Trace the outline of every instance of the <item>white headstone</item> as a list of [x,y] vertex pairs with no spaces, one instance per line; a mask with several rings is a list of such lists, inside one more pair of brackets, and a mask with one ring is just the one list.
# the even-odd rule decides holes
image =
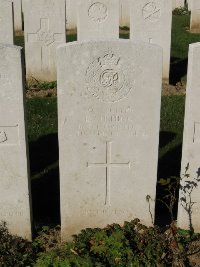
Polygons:
[[25,128],[24,101],[24,85],[21,56],[21,48],[16,46],[0,44],[0,221],[6,221],[9,230],[12,234],[20,236],[24,238],[31,239],[31,221],[30,202],[29,179],[29,173],[27,144]]
[[[187,87],[184,128],[183,141],[181,171],[181,177],[183,178],[187,164],[189,163],[189,168],[187,173],[190,175],[188,178],[184,178],[181,183],[184,188],[180,190],[179,199],[178,226],[184,229],[189,229],[190,219],[193,227],[196,232],[200,232],[200,181],[195,180],[200,178],[200,114],[199,110],[200,92],[199,87],[200,89],[200,43],[196,43],[189,46],[188,69]],[[193,183],[197,183],[197,188],[193,187]],[[183,192],[185,188],[186,192]],[[191,196],[189,193],[191,190]]]
[[187,0],[188,8],[189,11],[191,11],[191,0]]
[[120,0],[120,26],[123,27],[130,27],[130,1],[132,0]]
[[164,0],[156,0],[152,1],[146,0],[136,0],[131,2],[130,32],[130,38],[135,41],[142,41],[151,43],[159,45],[163,48],[163,81],[164,79],[167,83],[169,79],[170,54],[171,44],[171,34],[172,12],[172,2]]
[[79,41],[88,40],[117,39],[119,38],[119,0],[99,0],[101,1],[93,0],[80,0],[78,3],[77,10],[78,14],[77,21],[77,38]]
[[197,33],[200,33],[200,1],[198,0],[191,0],[191,11],[190,26],[190,30]]
[[21,32],[22,30],[22,0],[13,0],[14,17],[14,28],[16,32]]
[[[148,194],[154,200],[156,188],[160,109],[162,70],[162,49],[156,46],[142,43],[136,44],[128,40],[105,42],[86,42],[63,45],[58,50],[58,100],[60,168],[61,212],[62,239],[69,239],[71,235],[79,232],[82,228],[91,227],[102,227],[112,223],[122,223],[127,220],[129,221],[135,218],[140,218],[142,223],[148,225],[152,224],[151,216],[146,198]],[[150,200],[152,218],[154,218],[154,201]]]
[[12,1],[10,0],[0,0],[0,43],[10,44],[14,44],[13,24],[13,18],[12,5]]
[[56,48],[58,45],[66,42],[65,7],[65,0],[33,0],[24,0],[24,27],[25,41],[26,63],[26,70],[27,78],[33,77],[38,80],[43,81],[51,81],[56,80]]
[[66,0],[66,26],[67,30],[75,30],[77,27],[77,2],[79,1],[75,0]]

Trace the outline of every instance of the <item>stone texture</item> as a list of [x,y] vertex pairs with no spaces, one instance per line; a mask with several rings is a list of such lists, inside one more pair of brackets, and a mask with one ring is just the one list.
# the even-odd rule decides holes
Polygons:
[[25,41],[26,63],[26,73],[28,79],[32,77],[38,80],[45,81],[49,81],[56,80],[56,48],[58,45],[66,42],[65,26],[65,0],[24,0],[24,23]]
[[13,0],[14,17],[14,28],[16,32],[21,32],[22,30],[22,0]]
[[187,0],[188,8],[189,11],[191,11],[191,1],[193,0]]
[[183,0],[172,0],[172,9],[179,8],[181,8],[185,6],[185,1]]
[[0,0],[0,43],[10,44],[14,44],[13,24],[13,20],[12,5],[12,1],[10,0]]
[[0,221],[4,221],[7,223],[9,231],[13,234],[20,236],[24,238],[31,239],[31,220],[29,184],[29,170],[27,144],[25,128],[24,103],[24,84],[21,59],[21,48],[16,46],[0,44]]
[[119,1],[113,0],[103,0],[99,1],[93,0],[81,0],[78,2],[77,15],[78,13],[77,22],[77,38],[79,41],[88,40],[117,39],[119,38]]
[[[152,222],[146,197],[148,194],[154,200],[156,189],[157,167],[160,112],[161,84],[162,76],[162,49],[154,45],[142,43],[135,44],[129,40],[118,41],[86,42],[63,45],[58,50],[58,107],[59,129],[60,186],[61,202],[61,214],[62,236],[63,240],[70,239],[71,235],[79,232],[82,228],[91,227],[103,227],[114,222],[122,224],[126,220],[130,221],[135,218],[140,218],[142,223],[150,226]],[[152,217],[154,217],[154,202],[150,201]]]
[[168,82],[169,78],[170,55],[171,43],[171,33],[172,11],[172,2],[164,0],[156,0],[152,1],[146,0],[136,0],[131,2],[131,6],[130,29],[130,38],[135,41],[142,41],[151,43],[159,45],[163,48],[163,80]]
[[191,9],[190,26],[190,30],[193,32],[200,33],[200,1],[198,0],[191,0]]
[[[182,152],[181,175],[182,179],[188,162],[189,164],[188,174],[191,176],[188,178],[184,178],[181,183],[186,191],[184,194],[184,190],[180,190],[179,198],[178,226],[184,229],[189,229],[189,220],[190,218],[188,210],[186,209],[191,208],[191,219],[192,225],[196,232],[200,232],[200,182],[198,182],[194,179],[199,179],[200,171],[200,115],[199,111],[200,89],[200,75],[199,77],[200,69],[200,43],[190,44],[189,51],[188,73],[186,95],[185,118],[184,124],[183,145]],[[186,185],[191,186],[194,181],[198,186],[192,190],[192,188],[188,189],[185,187]],[[190,203],[189,196],[189,191],[191,191],[191,201],[194,202],[193,207]],[[185,197],[186,201],[183,201]]]

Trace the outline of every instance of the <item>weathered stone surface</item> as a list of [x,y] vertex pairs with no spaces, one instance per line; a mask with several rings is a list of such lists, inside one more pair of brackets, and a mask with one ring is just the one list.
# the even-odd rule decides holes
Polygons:
[[21,32],[22,30],[22,0],[13,0],[14,17],[14,28],[16,32]]
[[[199,111],[200,87],[200,75],[199,77],[200,69],[200,43],[190,44],[189,51],[188,74],[187,82],[186,97],[185,115],[184,128],[183,141],[181,171],[181,177],[183,178],[181,183],[184,188],[180,190],[179,197],[180,197],[179,202],[178,223],[179,227],[185,229],[189,229],[190,223],[191,223],[196,232],[200,232],[200,181],[195,180],[200,178],[200,115]],[[188,171],[189,177],[187,178],[183,176],[185,172],[186,167],[189,162],[189,167]],[[193,187],[193,183],[197,183],[197,188]],[[190,191],[191,193],[191,201],[190,198]]]
[[191,11],[190,26],[190,30],[193,32],[199,33],[200,31],[200,1],[198,0],[191,0]]
[[[162,68],[162,51],[160,47],[143,43],[135,44],[129,40],[106,42],[84,42],[64,45],[58,48],[58,100],[60,168],[61,212],[62,236],[63,240],[69,239],[71,235],[79,232],[82,228],[91,227],[102,227],[115,222],[122,223],[126,220],[131,220],[138,217],[145,225],[151,225],[152,221],[146,196],[149,195],[154,200],[156,187],[159,129]],[[154,217],[154,201],[150,201],[152,217]]]
[[33,0],[24,0],[24,23],[25,41],[26,63],[26,68],[27,78],[33,77],[38,80],[45,81],[49,81],[56,80],[56,48],[58,45],[66,42],[65,23],[65,0]]
[[14,40],[13,27],[13,18],[12,5],[12,1],[10,0],[0,0],[0,43],[11,44],[13,44]]
[[29,187],[29,164],[27,160],[28,156],[25,127],[24,104],[24,81],[22,75],[21,48],[16,46],[0,44],[0,221],[5,221],[10,232],[24,238],[31,239],[31,216],[30,199],[31,199]]
[[169,79],[170,54],[171,44],[171,33],[172,11],[172,2],[164,0],[156,0],[152,1],[146,0],[136,0],[131,2],[131,6],[130,29],[130,38],[136,41],[142,41],[151,43],[159,45],[163,48],[163,81],[164,79],[167,83]]
[[78,17],[77,18],[77,39],[80,41],[86,40],[119,39],[119,1],[113,0],[103,0],[99,1],[93,0],[86,0],[88,1],[79,0],[77,10]]

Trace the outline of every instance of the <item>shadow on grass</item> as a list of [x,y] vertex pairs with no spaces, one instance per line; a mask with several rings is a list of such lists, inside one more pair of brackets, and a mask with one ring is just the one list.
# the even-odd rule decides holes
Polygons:
[[187,58],[183,59],[175,58],[177,57],[173,57],[171,58],[170,69],[170,75],[169,80],[170,84],[175,85],[176,85],[176,83],[181,81],[181,78],[187,74],[187,70],[188,60]]
[[31,176],[32,179],[31,184],[32,196],[33,218],[35,226],[42,225],[55,225],[60,224],[60,202],[59,179],[58,156],[58,138],[57,134],[49,134],[51,135],[44,136],[40,138],[36,141],[30,143],[29,147]]
[[54,163],[58,162],[58,138],[57,134],[50,134],[46,136],[43,136],[36,141],[32,142],[29,143],[29,150],[30,166],[31,176],[40,172],[44,170],[50,165]]
[[41,225],[55,226],[56,225],[60,224],[60,202],[59,179],[59,171],[58,167],[37,179],[35,179],[31,181],[32,193],[32,200],[33,216],[34,224],[36,228]]
[[[181,158],[182,152],[182,144],[181,144],[176,147],[165,154],[163,157],[159,159],[158,164],[158,182],[161,178],[180,177]],[[166,193],[163,186],[159,184],[157,184],[156,192],[156,196],[155,217],[155,224],[162,226],[167,225],[171,223],[171,220],[169,211],[165,205],[159,201],[159,199],[165,201],[166,201],[165,197]],[[177,190],[176,195],[176,203],[175,203],[173,212],[174,216],[175,220],[177,216],[178,194],[179,193]]]

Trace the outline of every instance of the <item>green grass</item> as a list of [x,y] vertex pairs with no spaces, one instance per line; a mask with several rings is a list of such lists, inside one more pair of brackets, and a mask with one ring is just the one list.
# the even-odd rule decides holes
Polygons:
[[189,44],[200,41],[200,34],[196,34],[188,32],[190,21],[190,17],[189,15],[181,16],[177,16],[173,15],[172,26],[171,47],[171,59],[170,78],[170,82],[173,84],[181,80],[186,81],[187,68],[187,64],[188,54]]

